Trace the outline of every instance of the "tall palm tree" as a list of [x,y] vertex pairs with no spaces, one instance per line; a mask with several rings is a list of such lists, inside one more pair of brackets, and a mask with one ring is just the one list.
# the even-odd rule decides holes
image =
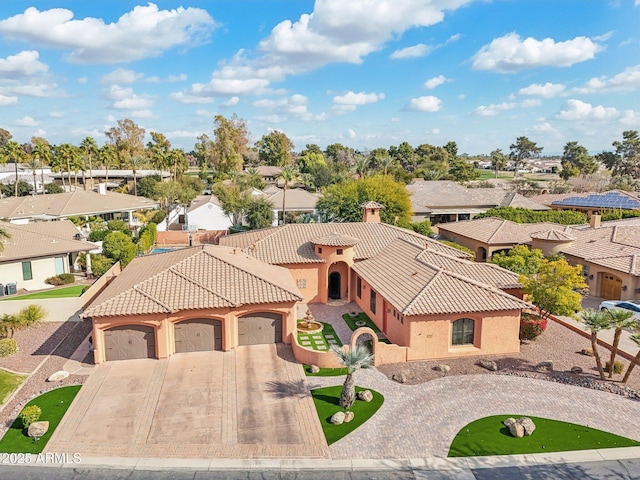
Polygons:
[[51,164],[51,149],[49,144],[43,141],[39,141],[35,143],[33,149],[33,153],[34,157],[38,159],[40,164],[41,172],[42,193],[44,194],[45,192],[44,166]]
[[356,172],[360,178],[364,178],[369,168],[370,162],[370,157],[363,155],[358,155],[356,158],[354,168]]
[[8,160],[13,160],[15,168],[15,196],[18,197],[18,181],[19,183],[18,165],[23,157],[25,153],[22,146],[18,142],[14,141],[8,141],[4,147],[4,154]]
[[299,178],[299,174],[296,168],[290,165],[285,165],[287,166],[282,167],[281,172],[275,177],[278,179],[282,179],[284,183],[283,189],[282,212],[282,225],[286,225],[286,217],[285,213],[286,197],[287,188],[289,183],[297,181]]
[[620,308],[604,309],[604,313],[609,316],[610,325],[615,328],[609,366],[608,378],[612,378],[614,370],[614,363],[623,329],[633,327],[638,325],[638,321],[634,317],[634,312]]
[[383,170],[383,174],[386,176],[388,174],[388,170],[395,165],[396,161],[395,159],[388,155],[385,155],[377,159],[380,166]]
[[[622,384],[626,384],[634,368],[640,361],[640,349],[635,357],[629,365],[622,380]],[[640,348],[640,331],[636,331],[636,333],[632,334],[629,338]]]
[[133,155],[128,159],[127,164],[131,169],[133,174],[134,188],[134,195],[138,195],[137,188],[137,171],[143,168],[148,165],[148,160],[144,156],[138,155]]
[[[582,312],[581,321],[590,328],[591,334],[591,343],[593,352],[601,379],[605,381],[605,375],[601,359],[597,347],[597,336],[599,331],[611,328],[611,321],[608,315],[604,312],[597,311],[593,309],[587,309]],[[610,369],[614,369],[612,365]]]
[[332,351],[337,355],[341,365],[347,368],[347,375],[340,396],[339,405],[346,410],[350,409],[355,401],[355,387],[353,375],[355,371],[361,368],[369,368],[373,363],[373,356],[365,346],[359,345],[352,347],[342,347],[332,346]]
[[[32,170],[33,182],[33,190],[32,195],[37,195],[37,169],[41,167],[41,162],[37,156],[32,156],[26,163],[28,167]],[[44,183],[43,186],[44,189]]]
[[[76,148],[70,144],[66,143],[59,145],[56,149],[56,156],[59,156],[59,163],[58,167],[62,170],[64,169],[67,175],[69,187],[71,187],[71,177],[72,165],[75,164],[77,153]],[[63,186],[64,188],[64,172],[62,172]]]
[[109,144],[105,144],[102,148],[99,149],[99,156],[100,162],[105,168],[105,184],[108,184],[109,167],[117,165],[117,155],[115,150],[113,146]]
[[[93,189],[93,184],[92,165],[93,159],[97,157],[98,153],[98,147],[96,141],[92,137],[88,136],[89,137],[84,138],[80,144],[80,149],[84,158],[86,164],[88,164],[89,170],[89,175],[92,187]],[[85,187],[86,190],[86,184]]]

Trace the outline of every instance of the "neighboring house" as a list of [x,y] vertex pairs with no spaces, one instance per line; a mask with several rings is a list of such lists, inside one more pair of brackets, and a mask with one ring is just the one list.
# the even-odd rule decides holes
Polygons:
[[483,252],[487,252],[487,258],[497,251],[508,249],[517,244],[525,244],[542,250],[545,255],[560,253],[573,265],[582,265],[590,295],[611,299],[626,300],[640,298],[640,218],[636,218],[600,223],[600,215],[593,214],[589,225],[566,226],[550,223],[528,224],[519,224],[505,220],[489,218],[451,224],[439,230],[442,236],[474,250],[478,261],[482,261]]
[[[108,188],[115,188],[123,185],[127,185],[132,189],[134,185],[134,174],[132,170],[122,169],[95,169],[91,170],[74,172],[62,172],[52,173],[51,175],[55,183],[59,185],[63,185],[63,177],[65,186],[74,185],[84,186],[88,189],[94,189],[99,184],[103,184],[108,181]],[[137,181],[148,176],[153,176],[160,177],[161,181],[168,181],[171,177],[171,173],[167,171],[153,170],[136,170],[135,177]]]
[[640,211],[640,196],[636,193],[614,190],[603,194],[598,194],[594,193],[586,195],[577,196],[575,195],[561,199],[554,200],[549,207],[558,210],[573,210],[585,212],[589,217],[595,213],[602,213],[608,210],[633,210]]
[[[261,165],[259,166],[253,167],[262,178],[265,183],[270,184],[276,184],[278,181],[278,177],[282,171],[282,167],[274,166]],[[253,168],[249,167],[247,168]]]
[[186,229],[191,231],[200,230],[226,230],[232,226],[231,219],[224,212],[218,198],[214,195],[200,195],[193,200],[184,213],[184,207],[179,207],[180,214],[177,217],[177,221],[172,224],[169,229]]
[[[39,193],[43,191],[43,187],[42,180],[44,175],[44,184],[48,184],[52,182],[51,171],[49,167],[45,167],[44,169],[36,169],[36,181],[35,183],[36,193]],[[8,166],[0,166],[0,183],[7,185],[15,183],[15,165]],[[27,183],[33,187],[34,185],[34,181],[33,170],[19,164],[18,167],[18,181],[22,181]]]
[[317,214],[316,205],[321,196],[318,194],[314,194],[300,188],[288,188],[285,195],[284,189],[275,186],[271,186],[264,190],[265,197],[273,206],[274,217],[273,226],[282,223],[282,208],[283,196],[285,196],[285,202],[284,210],[287,215]]
[[446,223],[472,219],[475,215],[485,212],[491,208],[508,206],[525,208],[533,210],[548,210],[548,207],[532,201],[522,195],[504,190],[500,188],[467,188],[453,181],[425,181],[418,179],[405,186],[410,193],[413,213],[412,222],[419,222],[430,220],[432,224]]
[[165,358],[175,353],[208,350],[231,350],[237,346],[261,343],[290,342],[296,325],[296,304],[302,298],[289,271],[281,267],[266,264],[237,249],[217,246],[200,246],[136,258],[85,308],[82,317],[92,319],[96,363],[113,360],[154,357]]
[[21,224],[44,220],[59,220],[77,216],[99,216],[105,220],[120,219],[127,221],[131,225],[138,225],[139,221],[133,217],[133,212],[144,209],[158,209],[158,202],[143,197],[111,192],[101,189],[101,193],[88,190],[75,190],[71,192],[20,197],[9,197],[0,199],[0,220]]
[[475,263],[465,259],[466,254],[415,232],[381,223],[378,203],[363,204],[363,222],[326,224],[291,224],[222,237],[220,247],[201,247],[137,258],[85,309],[84,316],[93,318],[97,361],[146,357],[164,358],[178,352],[205,350],[230,350],[239,345],[280,342],[291,343],[296,330],[296,306],[298,302],[327,303],[332,300],[355,301],[409,360],[515,353],[519,351],[519,314],[530,305],[520,299],[520,286],[517,275],[494,265]]
[[73,223],[67,220],[56,222],[43,222],[20,225],[4,222],[0,222],[0,227],[8,232],[11,237],[3,241],[4,249],[0,255],[0,285],[16,284],[17,289],[34,290],[52,287],[44,282],[47,278],[64,273],[72,273],[75,262],[79,253],[93,250],[97,247],[92,243],[78,240],[79,232]]

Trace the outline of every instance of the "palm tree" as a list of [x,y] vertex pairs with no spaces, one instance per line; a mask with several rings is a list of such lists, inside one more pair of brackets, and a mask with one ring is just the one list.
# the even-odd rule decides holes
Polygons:
[[[26,162],[28,167],[32,170],[33,180],[33,191],[32,195],[38,194],[37,193],[37,170],[41,165],[39,158],[37,156],[33,156]],[[43,183],[43,187],[44,189],[44,185]]]
[[[591,343],[593,352],[601,379],[605,381],[605,375],[601,359],[597,349],[597,336],[599,331],[611,328],[611,321],[608,314],[592,309],[587,309],[582,312],[582,317],[581,321],[590,328],[591,334]],[[611,365],[611,369],[613,369],[613,365]]]
[[370,157],[363,155],[357,155],[354,168],[356,173],[358,174],[360,178],[364,178],[369,168],[370,161]]
[[332,350],[338,357],[341,365],[347,368],[347,375],[340,396],[339,405],[347,411],[354,404],[356,395],[353,375],[355,371],[361,368],[369,368],[373,363],[373,356],[365,346],[359,345],[352,347],[342,347],[332,346]]
[[[93,158],[97,156],[98,151],[98,147],[96,142],[91,136],[84,138],[80,144],[80,148],[82,152],[83,156],[88,162],[89,171],[89,175],[92,187],[93,187],[92,162]],[[86,184],[85,187],[86,190]]]
[[608,378],[612,378],[614,370],[614,365],[619,343],[623,329],[633,327],[638,325],[638,321],[634,317],[634,312],[620,308],[604,309],[603,312],[610,317],[609,319],[611,327],[615,327],[614,336],[611,352],[609,367]]
[[[56,156],[59,156],[58,162],[58,166],[62,171],[64,166],[66,167],[65,172],[66,171],[68,178],[69,187],[71,187],[71,176],[72,164],[75,164],[76,160],[77,154],[76,148],[70,144],[66,143],[59,145],[56,149]],[[64,171],[62,174],[63,184],[64,188]]]
[[33,153],[34,157],[38,159],[40,164],[41,172],[42,193],[44,194],[45,192],[44,166],[51,164],[51,149],[48,143],[41,141],[35,143],[33,149]]
[[388,155],[385,155],[377,159],[380,166],[383,170],[383,174],[386,176],[388,174],[388,170],[395,165],[395,159]]
[[133,174],[134,188],[134,195],[138,195],[137,188],[137,171],[143,168],[148,165],[148,161],[144,156],[138,155],[133,155],[128,159],[127,164],[131,169]]
[[290,165],[285,165],[287,166],[282,167],[281,172],[275,177],[278,179],[282,179],[284,183],[283,190],[282,213],[282,225],[286,224],[285,206],[286,202],[286,193],[289,182],[296,182],[299,178],[299,174],[296,168]]
[[19,183],[18,165],[20,161],[23,157],[25,153],[22,146],[18,142],[12,141],[8,141],[4,147],[4,154],[8,160],[13,160],[15,168],[15,196],[18,197],[18,181]]
[[99,156],[100,162],[105,168],[105,185],[108,185],[108,179],[109,167],[117,164],[117,156],[115,150],[113,146],[109,144],[105,144],[102,148],[99,149]]
[[[622,384],[626,384],[634,368],[640,361],[640,349],[628,367],[622,380]],[[640,332],[638,331],[631,335],[630,339],[640,347]]]
[[0,253],[2,253],[4,249],[4,239],[8,239],[12,237],[11,236],[7,231],[0,227]]

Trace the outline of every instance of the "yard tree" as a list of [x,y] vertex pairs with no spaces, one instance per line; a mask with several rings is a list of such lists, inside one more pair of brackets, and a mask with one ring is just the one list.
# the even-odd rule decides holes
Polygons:
[[246,202],[244,209],[244,213],[249,229],[257,229],[270,227],[272,225],[274,216],[273,207],[266,199],[262,197],[256,198],[249,198]]
[[[88,136],[84,138],[80,144],[80,151],[82,156],[84,157],[85,163],[89,168],[89,173],[92,186],[93,184],[93,161],[97,159],[98,155],[98,145],[93,137]],[[85,190],[86,188],[86,182],[85,184]]]
[[501,149],[497,149],[492,151],[490,155],[491,161],[495,174],[495,178],[497,178],[499,171],[504,169],[507,165],[508,161],[508,157],[503,153]]
[[354,162],[354,150],[341,144],[337,143],[328,145],[325,150],[325,160],[333,166],[336,171],[342,172],[346,171],[352,167]]
[[640,179],[640,138],[638,130],[629,130],[622,133],[623,138],[622,141],[614,141],[612,145],[616,148],[615,153],[609,152],[604,152],[598,155],[598,159],[604,163],[607,168],[611,170],[614,176],[629,175],[635,179]]
[[31,304],[21,309],[18,313],[12,314],[4,314],[0,316],[0,337],[8,337],[12,338],[15,331],[37,326],[45,319],[48,314],[46,310],[41,305]]
[[18,194],[18,184],[19,180],[18,165],[25,157],[25,152],[22,146],[17,142],[10,139],[7,143],[2,146],[0,153],[3,158],[3,163],[13,162],[15,167],[15,192],[14,194],[17,198]]
[[292,153],[294,145],[284,132],[278,131],[273,131],[265,135],[256,143],[261,164],[284,167],[292,164],[293,158]]
[[231,118],[228,119],[221,115],[216,115],[214,122],[214,140],[212,144],[212,154],[211,158],[213,167],[217,172],[224,173],[241,170],[244,158],[248,150],[248,134],[245,121],[234,114]]
[[178,206],[183,205],[187,205],[200,193],[201,189],[198,189],[198,185],[192,185],[188,182],[192,180],[199,181],[199,179],[195,178],[187,181],[178,182],[174,181],[164,182],[157,182],[154,189],[152,198],[158,201],[162,210],[165,214],[166,225],[168,230],[172,220],[171,213],[175,211]]
[[524,291],[531,296],[531,300],[539,309],[543,318],[548,318],[550,314],[573,316],[580,310],[581,294],[577,291],[588,287],[582,274],[582,266],[572,266],[563,258],[551,260],[547,259],[543,260],[537,273],[530,276],[521,275],[520,282],[523,286]]
[[358,369],[370,367],[373,363],[373,356],[367,348],[362,345],[339,347],[331,345],[332,350],[338,358],[341,365],[347,368],[347,375],[341,393],[339,401],[339,405],[346,410],[349,410],[355,402],[356,395],[355,390],[355,384],[353,375]]
[[100,277],[112,267],[114,263],[115,263],[113,259],[109,258],[104,255],[100,254],[91,254],[91,264],[92,274],[96,277]]
[[305,146],[307,147],[297,156],[296,163],[301,173],[310,173],[315,166],[322,165],[327,165],[321,149],[317,145],[314,144]]
[[109,184],[108,183],[109,175],[109,169],[117,166],[117,158],[116,151],[114,146],[110,144],[106,144],[98,150],[98,156],[99,162],[105,169],[105,183]]
[[152,140],[147,143],[147,150],[150,156],[149,163],[154,169],[161,170],[167,170],[169,166],[169,159],[172,148],[171,143],[164,134],[152,131],[150,134]]
[[[640,361],[640,349],[634,358],[628,366],[622,381],[623,385],[627,383],[634,368]],[[630,338],[639,348],[640,346],[640,331],[637,331],[631,335]]]
[[412,173],[416,170],[418,166],[417,162],[419,157],[416,154],[415,149],[407,142],[403,142],[397,146],[391,146],[389,149],[390,156],[396,160],[405,171]]
[[224,213],[229,217],[233,225],[240,225],[249,196],[246,192],[243,191],[238,185],[234,184],[227,185],[221,182],[219,182],[213,186],[213,192],[219,200]]
[[598,162],[592,157],[588,153],[587,149],[583,146],[574,141],[566,143],[563,150],[563,154],[561,160],[562,169],[559,174],[561,178],[565,181],[574,176],[591,174],[598,170]]
[[12,138],[12,134],[7,130],[3,128],[0,128],[0,148],[1,148],[7,144],[11,139]]
[[120,231],[115,231],[108,234],[103,241],[103,252],[105,256],[112,259],[116,262],[119,261],[123,269],[131,260],[136,256],[137,250],[130,236]]
[[366,175],[370,168],[371,161],[369,156],[361,154],[356,154],[355,159],[354,169],[359,178],[364,178]]
[[120,165],[124,166],[130,157],[137,155],[142,155],[144,152],[144,138],[146,130],[138,125],[130,119],[122,119],[117,121],[117,126],[111,128],[105,132],[110,144],[113,145]]
[[42,137],[32,137],[31,142],[33,146],[32,151],[33,156],[38,159],[40,165],[41,171],[41,182],[44,190],[45,181],[44,172],[44,167],[50,165],[52,156],[51,149],[50,145],[46,139]]
[[600,331],[611,328],[610,319],[606,316],[604,312],[597,311],[593,309],[587,309],[582,312],[580,321],[590,328],[592,349],[600,377],[602,380],[606,380],[601,358],[598,351],[598,340],[597,336]]
[[461,158],[455,158],[450,164],[449,175],[451,175],[455,181],[461,182],[465,182],[478,179],[480,176],[480,172],[476,170],[473,164],[467,162]]
[[538,157],[543,149],[542,147],[538,147],[536,143],[530,140],[526,136],[517,137],[516,143],[510,145],[510,152],[509,157],[514,163],[514,177],[516,176],[521,165],[528,159]]
[[609,317],[610,326],[615,329],[611,352],[608,376],[611,379],[614,372],[615,357],[616,357],[620,340],[623,330],[633,328],[638,326],[638,321],[634,317],[634,312],[629,310],[618,308],[612,308],[602,312]]
[[411,223],[411,204],[409,194],[403,184],[396,181],[388,175],[373,175],[363,179],[353,180],[347,180],[337,184],[331,185],[326,188],[322,199],[318,201],[317,208],[320,216],[330,221],[357,222],[362,220],[362,213],[361,204],[371,200],[381,204],[385,207],[381,212],[381,220],[385,223],[401,225],[407,225]]
[[282,212],[282,225],[286,224],[286,217],[285,213],[286,201],[286,196],[287,190],[289,185],[299,180],[299,174],[296,168],[290,165],[285,165],[282,169],[276,178],[283,180],[283,189]]
[[10,239],[11,235],[7,232],[7,230],[0,227],[0,255],[4,250],[4,244],[5,240]]
[[537,249],[530,249],[525,245],[517,245],[506,251],[498,252],[492,255],[490,262],[511,271],[522,275],[529,276],[537,274],[545,258],[541,250]]

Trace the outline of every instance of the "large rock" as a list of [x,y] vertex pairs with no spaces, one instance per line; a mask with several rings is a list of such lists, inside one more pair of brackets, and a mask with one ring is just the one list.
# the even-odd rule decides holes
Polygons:
[[512,424],[508,426],[510,433],[513,437],[520,438],[524,437],[525,431],[524,426],[517,422],[515,422]]
[[535,431],[536,427],[535,423],[529,418],[528,417],[524,417],[517,420],[518,423],[523,426],[525,436],[529,436]]
[[29,425],[27,432],[28,436],[32,438],[40,438],[46,434],[49,428],[49,421],[37,421],[39,422],[34,422]]
[[310,368],[310,373],[315,374],[319,373],[320,372],[320,368],[316,365],[311,365]]
[[493,371],[497,371],[498,367],[496,362],[491,360],[481,359],[478,363],[480,366],[488,370]]
[[452,368],[448,365],[444,364],[440,364],[435,367],[434,367],[436,371],[439,371],[444,373],[448,373],[451,369]]
[[403,373],[397,373],[399,374],[394,374],[391,379],[399,383],[406,383],[407,379],[406,380],[406,375]]
[[516,419],[511,417],[503,421],[503,424],[508,427],[509,427],[513,424],[516,423]]
[[350,411],[346,411],[344,417],[344,423],[348,423],[353,420],[354,416],[355,416],[354,412]]
[[343,412],[338,412],[333,415],[332,416],[329,421],[331,424],[338,425],[342,424],[345,420],[345,413]]
[[373,397],[372,391],[368,390],[362,390],[364,391],[359,391],[357,394],[357,399],[368,403],[372,401]]
[[65,379],[70,375],[68,371],[62,370],[55,372],[50,376],[48,377],[47,381],[50,382],[56,382],[61,381]]
[[571,368],[571,372],[576,374],[580,374],[583,373],[583,368],[579,366],[574,366]]
[[548,360],[550,361],[544,361],[539,363],[534,367],[538,370],[540,370],[553,371],[553,361]]
[[583,348],[580,353],[586,356],[594,356],[594,352],[593,352],[592,348]]

